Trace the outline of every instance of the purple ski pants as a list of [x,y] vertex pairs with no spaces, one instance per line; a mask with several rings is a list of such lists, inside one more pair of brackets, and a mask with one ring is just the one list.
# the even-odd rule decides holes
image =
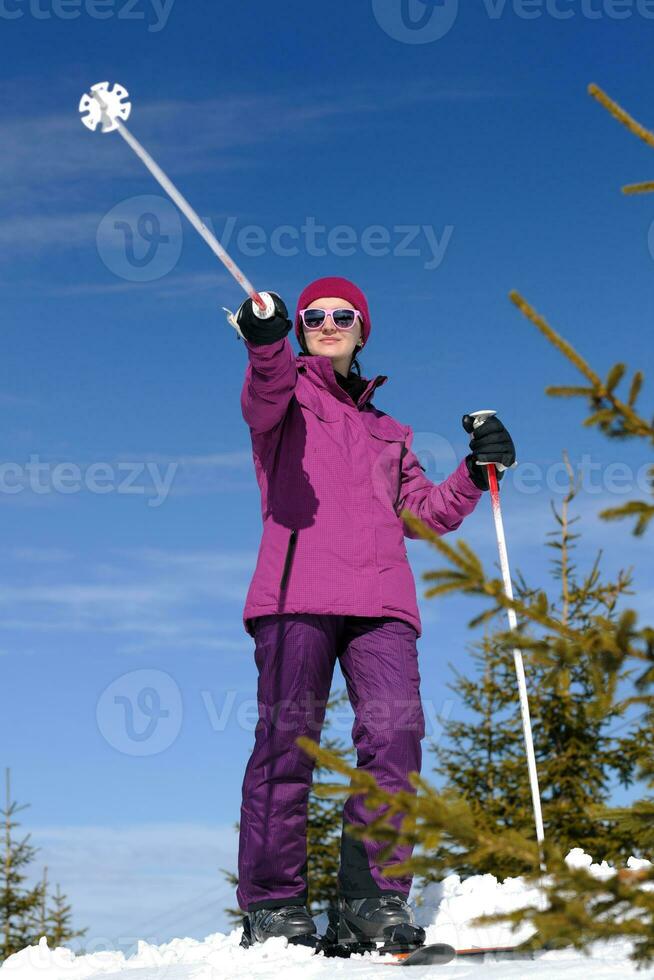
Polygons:
[[[355,717],[352,733],[359,768],[373,775],[380,786],[391,791],[415,791],[407,779],[408,772],[421,772],[421,741],[425,734],[415,629],[406,621],[389,617],[379,618],[301,613],[258,616],[253,625],[258,682],[257,694],[259,718],[255,731],[255,744],[243,777],[236,900],[243,911],[307,902],[307,806],[315,762],[294,743],[301,734],[319,742],[336,661],[338,657]],[[382,862],[379,858],[382,842],[358,841],[342,832],[338,892],[348,898],[371,897],[386,891],[408,897],[412,876],[383,877],[381,869],[410,858],[412,847],[400,846]],[[384,809],[368,810],[361,794],[348,797],[343,808],[343,824],[366,825]],[[400,815],[393,819],[397,827],[402,819]]]

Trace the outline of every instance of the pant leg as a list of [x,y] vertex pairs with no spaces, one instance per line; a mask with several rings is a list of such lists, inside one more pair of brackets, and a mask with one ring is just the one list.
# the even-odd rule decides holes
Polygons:
[[[404,621],[392,618],[347,617],[340,661],[355,716],[352,735],[357,752],[357,767],[371,773],[381,787],[390,791],[403,790],[416,793],[407,778],[409,771],[420,772],[422,759],[421,741],[425,733],[424,716],[419,692],[420,680],[415,628]],[[386,891],[408,896],[413,876],[383,877],[382,869],[410,858],[413,848],[407,845],[398,848],[382,862],[378,854],[386,846],[383,842],[357,841],[344,832],[348,824],[363,826],[382,813],[386,807],[370,810],[365,806],[363,794],[349,796],[344,807],[338,892],[349,898],[372,897]],[[398,814],[392,823],[398,828],[403,815]]]
[[307,806],[315,762],[294,743],[301,734],[319,742],[338,649],[338,637],[344,617],[313,614],[287,614],[261,616],[254,625],[258,679],[259,718],[255,731],[255,744],[243,779],[239,845],[237,900],[241,909],[249,911],[288,904],[306,904],[308,892],[307,873]]

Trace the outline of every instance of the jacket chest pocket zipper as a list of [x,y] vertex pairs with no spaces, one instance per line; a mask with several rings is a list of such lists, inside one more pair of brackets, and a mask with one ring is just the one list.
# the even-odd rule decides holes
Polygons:
[[398,484],[396,498],[394,504],[394,510],[397,516],[399,503],[401,495],[403,468],[403,460],[408,451],[406,444],[403,442],[400,454],[399,471]]
[[292,528],[287,549],[283,571],[279,589],[283,590],[286,585],[296,545],[298,530]]

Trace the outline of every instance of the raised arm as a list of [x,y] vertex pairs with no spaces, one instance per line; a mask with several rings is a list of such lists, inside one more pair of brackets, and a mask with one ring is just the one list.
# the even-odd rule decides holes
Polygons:
[[241,395],[241,406],[244,419],[255,435],[272,430],[282,420],[295,389],[297,378],[296,359],[287,336],[292,326],[286,306],[279,296],[271,292],[275,305],[275,315],[267,320],[259,319],[253,311],[251,299],[245,301],[236,315],[240,331],[243,336],[249,359]]
[[[400,515],[403,509],[407,509],[440,535],[457,529],[467,515],[472,512],[483,492],[489,487],[486,469],[485,463],[502,464],[496,474],[499,481],[503,476],[503,469],[517,465],[515,446],[509,432],[496,415],[489,417],[473,431],[473,417],[466,415],[462,419],[464,429],[473,436],[469,444],[471,451],[446,480],[439,484],[434,484],[427,477],[416,456],[411,449],[414,431],[408,426],[408,435],[404,445],[401,469],[400,491],[395,511]],[[415,538],[420,537],[403,520],[405,537]]]
[[[458,466],[441,484],[434,484],[426,475],[411,447],[413,439],[413,430],[408,426],[408,436],[405,443],[401,467],[401,479],[396,511],[399,516],[405,508],[439,535],[455,530],[459,527],[465,517],[473,511],[483,492],[477,487],[471,478],[465,458]],[[418,534],[403,520],[405,538],[419,538]]]

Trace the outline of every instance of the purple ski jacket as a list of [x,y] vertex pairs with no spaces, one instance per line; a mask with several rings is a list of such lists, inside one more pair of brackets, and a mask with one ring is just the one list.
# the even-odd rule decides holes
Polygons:
[[455,530],[474,508],[482,494],[470,478],[464,459],[442,484],[430,482],[411,448],[414,431],[371,405],[372,393],[389,379],[381,374],[369,382],[356,403],[338,383],[329,356],[296,356],[287,337],[268,344],[256,346],[245,340],[249,360],[241,396],[242,414],[250,430],[256,476],[260,488],[263,530],[256,566],[246,598],[242,619],[247,633],[254,636],[249,620],[258,616],[291,612],[373,617],[390,616],[409,621],[420,637],[422,630],[413,575],[403,537],[418,537],[398,515],[406,508],[439,535]]

